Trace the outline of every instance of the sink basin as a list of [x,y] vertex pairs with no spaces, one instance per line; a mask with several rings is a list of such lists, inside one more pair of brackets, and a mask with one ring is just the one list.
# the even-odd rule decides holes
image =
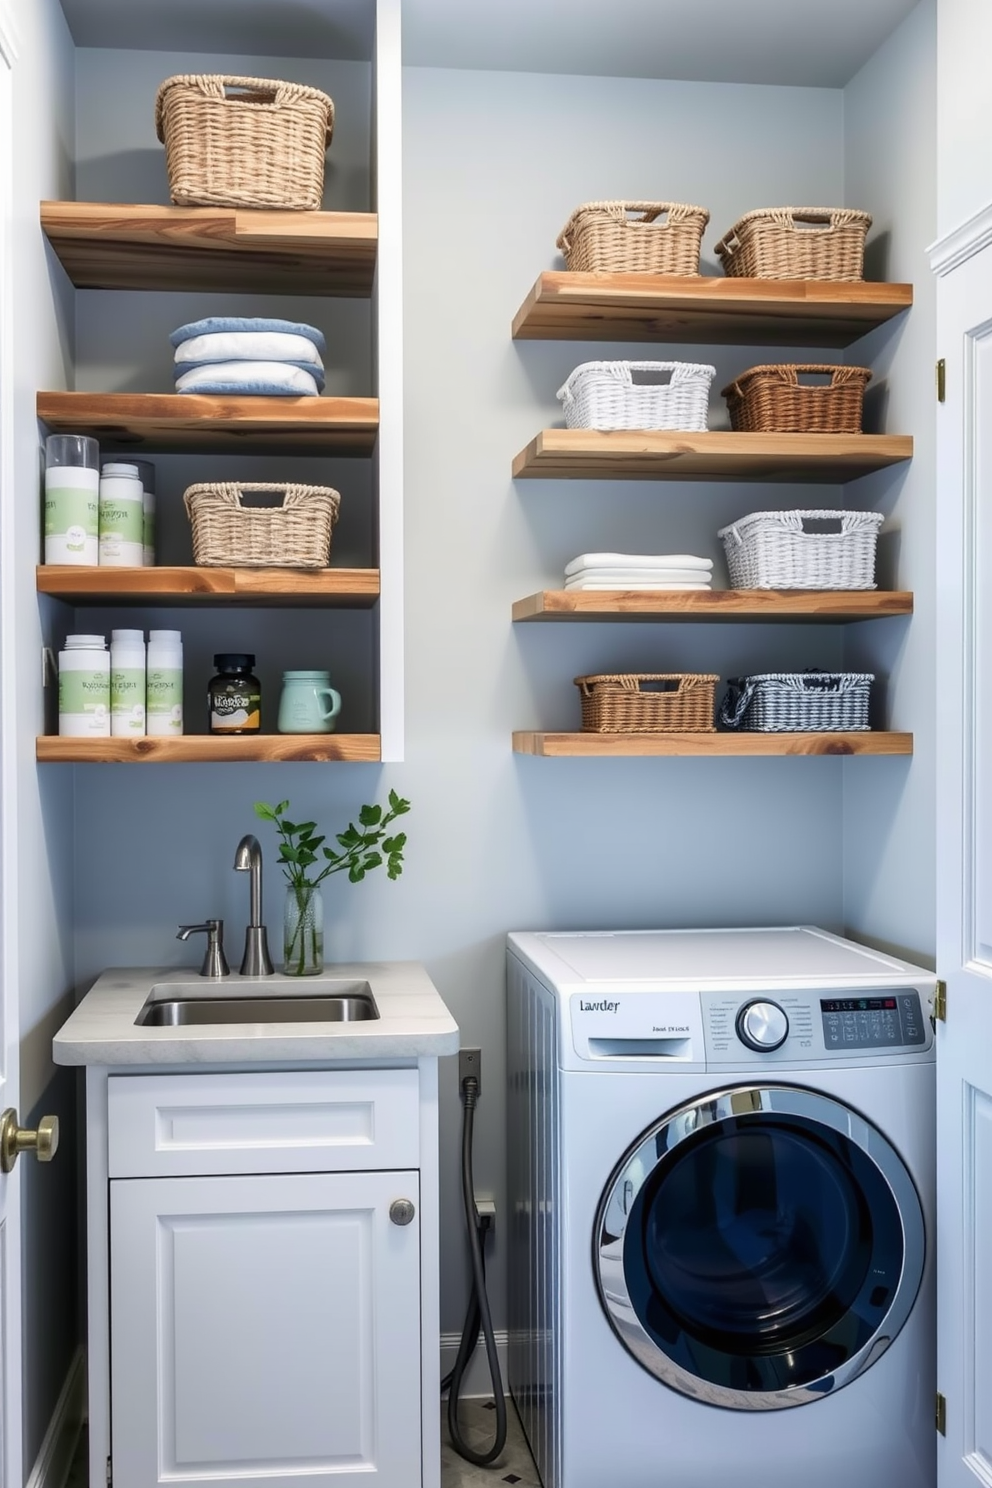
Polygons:
[[379,1013],[367,982],[357,981],[322,981],[319,991],[301,993],[298,979],[279,978],[249,992],[240,987],[234,992],[208,984],[161,983],[156,985],[135,1019],[135,1024],[142,1026],[211,1026],[233,1024],[251,1024],[352,1022],[379,1019]]

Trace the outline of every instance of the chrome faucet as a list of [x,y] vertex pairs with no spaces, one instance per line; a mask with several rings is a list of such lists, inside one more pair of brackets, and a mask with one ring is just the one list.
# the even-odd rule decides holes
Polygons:
[[234,865],[235,871],[247,871],[250,875],[250,922],[246,929],[245,949],[240,969],[241,976],[254,977],[271,975],[274,968],[268,951],[266,929],[262,922],[262,856],[259,841],[249,833],[240,840],[236,851]]
[[229,975],[229,967],[224,953],[223,942],[223,919],[210,919],[203,923],[182,925],[178,929],[177,938],[185,942],[191,934],[201,932],[207,934],[207,944],[200,973],[202,977],[217,978]]

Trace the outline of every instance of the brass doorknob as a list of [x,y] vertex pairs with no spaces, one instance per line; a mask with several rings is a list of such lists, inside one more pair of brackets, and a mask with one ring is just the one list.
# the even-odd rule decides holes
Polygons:
[[7,1173],[11,1171],[19,1155],[23,1152],[33,1152],[40,1162],[50,1162],[58,1149],[59,1131],[58,1117],[48,1116],[41,1118],[37,1129],[33,1130],[19,1127],[16,1111],[12,1108],[7,1108],[0,1117],[0,1171]]

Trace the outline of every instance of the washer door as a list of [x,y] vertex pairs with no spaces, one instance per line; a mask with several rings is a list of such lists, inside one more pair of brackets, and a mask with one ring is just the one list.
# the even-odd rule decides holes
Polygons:
[[772,1409],[807,1403],[847,1384],[883,1353],[905,1323],[919,1288],[926,1251],[923,1215],[913,1181],[896,1151],[880,1132],[847,1106],[799,1087],[762,1085],[713,1092],[664,1117],[637,1141],[614,1172],[600,1202],[594,1235],[594,1262],[602,1304],[621,1342],[650,1373],[687,1395],[734,1409]]

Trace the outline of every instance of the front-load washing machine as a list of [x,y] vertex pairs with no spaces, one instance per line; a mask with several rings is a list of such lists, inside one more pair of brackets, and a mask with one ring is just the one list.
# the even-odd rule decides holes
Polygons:
[[508,941],[508,1038],[511,1274],[509,1382],[545,1488],[932,1488],[935,1480],[934,1053],[929,1011],[936,979],[925,970],[809,926],[751,930],[511,934]]

